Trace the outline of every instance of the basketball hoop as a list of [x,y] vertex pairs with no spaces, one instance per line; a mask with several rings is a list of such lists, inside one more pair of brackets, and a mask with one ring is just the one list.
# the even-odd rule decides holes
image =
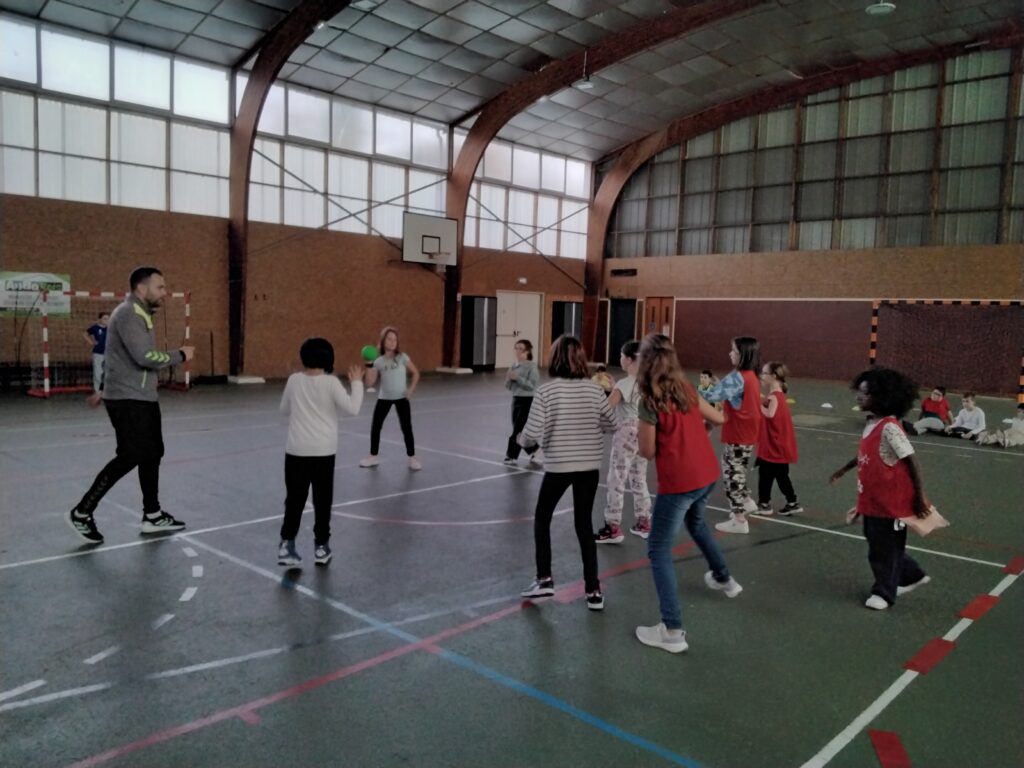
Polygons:
[[445,274],[447,265],[446,262],[451,256],[451,252],[435,251],[423,251],[424,255],[427,256],[434,265],[437,274],[441,275]]

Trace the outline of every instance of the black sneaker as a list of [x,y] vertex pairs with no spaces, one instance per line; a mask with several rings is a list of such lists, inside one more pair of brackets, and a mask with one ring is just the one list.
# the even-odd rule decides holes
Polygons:
[[65,518],[72,529],[80,536],[88,542],[94,544],[101,544],[105,541],[103,535],[99,532],[92,515],[82,516],[78,516],[73,509]]
[[553,579],[549,577],[545,579],[538,579],[531,583],[531,585],[520,593],[521,597],[528,598],[548,597],[554,595],[555,591]]
[[604,600],[602,592],[598,590],[586,593],[586,597],[587,609],[595,611],[600,611],[604,609]]
[[797,502],[790,502],[783,506],[779,511],[779,516],[788,516],[803,512],[803,507]]
[[185,523],[177,520],[165,511],[161,510],[155,515],[143,515],[141,533],[160,533],[177,531],[185,528]]

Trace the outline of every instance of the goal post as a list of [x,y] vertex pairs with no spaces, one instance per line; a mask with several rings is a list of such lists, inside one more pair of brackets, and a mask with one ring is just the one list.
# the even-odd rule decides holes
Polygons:
[[[112,312],[128,294],[112,291],[41,292],[35,310],[23,318],[24,325],[19,333],[18,356],[30,366],[28,395],[43,398],[62,393],[87,393],[93,391],[92,348],[87,338],[87,330],[96,323],[101,313]],[[191,293],[186,291],[166,294],[163,305],[152,315],[157,346],[159,350],[176,349],[191,341]],[[159,386],[187,390],[191,383],[190,361],[158,371]]]

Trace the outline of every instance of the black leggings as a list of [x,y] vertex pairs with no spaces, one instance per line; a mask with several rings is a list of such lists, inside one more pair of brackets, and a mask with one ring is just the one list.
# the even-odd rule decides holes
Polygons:
[[758,482],[758,501],[764,505],[770,502],[773,483],[777,482],[780,490],[789,503],[794,503],[798,500],[789,475],[790,464],[770,462],[759,458],[756,462],[759,471]]
[[281,540],[294,540],[299,532],[302,515],[311,487],[315,517],[314,530],[315,545],[327,544],[330,537],[331,505],[332,507],[335,459],[335,455],[308,457],[285,454],[285,473],[286,495],[284,518],[280,533]]
[[[519,457],[522,448],[517,441],[519,434],[523,431],[529,416],[533,401],[533,397],[514,396],[512,406],[512,415],[513,431],[508,440],[506,452],[506,458],[515,459]],[[538,446],[532,446],[526,449],[527,454],[532,456],[538,450]]]
[[159,465],[164,452],[160,409],[157,402],[130,400],[105,400],[104,405],[115,432],[116,442],[116,456],[102,469],[76,507],[81,515],[92,514],[105,494],[124,476],[137,467],[140,485],[143,497],[143,513],[149,515],[157,514],[161,508],[158,492],[159,488]]
[[537,578],[544,579],[552,576],[550,526],[556,506],[566,490],[571,486],[573,491],[573,510],[575,531],[579,542],[584,570],[585,587],[588,592],[600,589],[598,566],[592,519],[593,504],[600,478],[598,469],[589,471],[557,473],[546,472],[543,477],[535,513],[534,530],[536,556]]
[[411,457],[415,455],[415,444],[411,421],[411,411],[410,404],[407,398],[403,398],[396,400],[386,400],[378,399],[373,412],[371,428],[371,443],[370,454],[377,457],[379,451],[381,428],[393,404],[396,408],[402,433],[404,438],[407,456]]

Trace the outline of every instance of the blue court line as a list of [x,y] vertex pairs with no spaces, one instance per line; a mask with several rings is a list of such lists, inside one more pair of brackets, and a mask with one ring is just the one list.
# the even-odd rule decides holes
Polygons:
[[673,752],[659,745],[601,719],[562,700],[476,662],[464,656],[439,648],[434,654],[452,663],[499,684],[521,693],[636,747],[657,755],[674,764],[691,768],[704,768],[702,764]]
[[[436,644],[436,651],[427,648],[423,649],[483,677],[538,701],[625,742],[663,758],[674,764],[694,768],[704,768],[701,764],[609,723],[562,700],[456,653],[444,649]],[[283,587],[324,602],[339,611],[347,614],[385,633],[411,644],[422,642],[422,638],[337,600],[322,594],[296,581],[287,570],[282,574],[277,574],[210,545],[193,540],[184,535],[182,538],[199,547],[217,554],[227,560],[279,583]]]

